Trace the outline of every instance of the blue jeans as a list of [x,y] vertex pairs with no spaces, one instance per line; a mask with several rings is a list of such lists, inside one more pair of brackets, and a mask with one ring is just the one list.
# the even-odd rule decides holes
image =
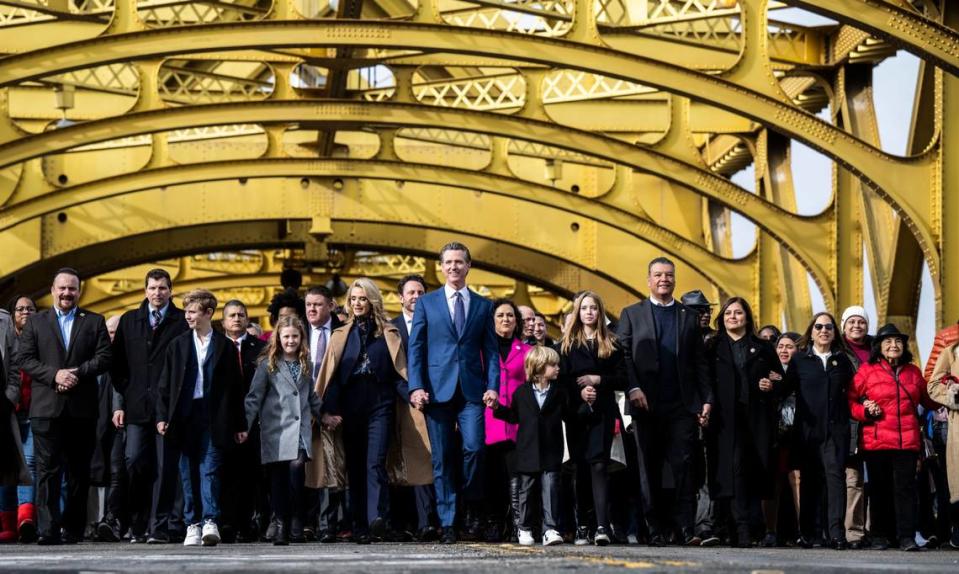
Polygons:
[[[209,425],[201,413],[195,413],[201,409],[194,408],[195,415],[191,416],[185,428],[181,430],[182,441],[179,468],[183,494],[183,517],[186,525],[198,524],[197,514],[201,515],[203,520],[218,522],[220,514],[219,503],[221,482],[219,474],[223,459],[222,452],[212,444]],[[201,505],[200,512],[195,508],[198,498]]]
[[[5,511],[16,510],[18,505],[34,503],[35,494],[33,482],[29,485],[8,486],[0,487],[0,510]],[[17,417],[23,452],[32,481],[35,480],[35,470],[33,435],[29,418]]]

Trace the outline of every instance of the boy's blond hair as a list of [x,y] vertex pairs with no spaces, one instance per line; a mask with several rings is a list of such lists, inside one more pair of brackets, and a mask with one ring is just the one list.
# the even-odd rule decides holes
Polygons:
[[559,354],[553,348],[544,346],[534,346],[527,354],[524,361],[524,368],[527,381],[532,381],[535,376],[543,374],[547,365],[558,365],[560,360]]
[[201,312],[209,310],[211,314],[216,311],[218,302],[213,293],[205,289],[194,289],[183,296],[183,308],[185,309],[189,306],[195,304],[199,304]]

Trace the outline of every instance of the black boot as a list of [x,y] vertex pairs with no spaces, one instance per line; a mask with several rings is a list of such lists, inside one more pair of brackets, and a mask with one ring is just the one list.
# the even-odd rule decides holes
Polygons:
[[510,541],[517,542],[520,523],[519,506],[519,502],[520,480],[518,476],[512,476],[509,484],[510,494],[510,502],[512,530],[509,532],[508,539]]
[[278,546],[284,546],[289,545],[289,526],[283,522],[278,521],[275,525],[274,536],[273,534],[272,544]]

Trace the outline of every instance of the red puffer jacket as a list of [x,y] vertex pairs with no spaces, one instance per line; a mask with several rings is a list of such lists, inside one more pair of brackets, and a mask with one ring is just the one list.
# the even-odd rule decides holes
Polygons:
[[[848,391],[848,398],[852,417],[864,423],[862,430],[862,446],[866,451],[885,450],[919,450],[921,429],[917,414],[919,404],[934,410],[942,406],[930,398],[926,389],[926,383],[919,368],[912,364],[899,366],[895,369],[883,358],[877,363],[866,363],[859,368]],[[882,415],[877,419],[867,417],[862,402],[866,400],[876,401],[882,409]]]

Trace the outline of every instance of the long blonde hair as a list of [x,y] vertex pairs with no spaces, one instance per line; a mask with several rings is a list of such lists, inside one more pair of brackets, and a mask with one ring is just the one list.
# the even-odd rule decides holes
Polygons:
[[354,288],[358,288],[363,289],[370,305],[370,311],[375,323],[375,328],[374,337],[382,336],[389,321],[384,309],[384,305],[381,292],[373,281],[366,277],[362,277],[355,280],[351,285],[348,291],[346,308],[348,313],[348,319],[352,321],[355,319],[353,307],[349,302],[349,297]]
[[615,335],[607,329],[605,308],[601,298],[594,291],[584,291],[574,301],[572,313],[572,322],[570,326],[564,333],[561,345],[561,351],[564,355],[569,353],[574,346],[587,346],[587,340],[584,326],[580,314],[582,304],[587,297],[594,300],[598,308],[598,313],[596,329],[597,334],[596,339],[598,357],[605,359],[612,355],[614,349]]
[[279,360],[283,355],[282,345],[280,341],[280,337],[281,331],[285,328],[293,327],[299,331],[301,339],[298,354],[298,361],[301,367],[301,373],[309,373],[309,354],[308,343],[303,323],[299,318],[293,315],[279,317],[269,338],[268,344],[263,352],[263,357],[267,360],[269,372],[276,373],[278,369],[277,365]]

